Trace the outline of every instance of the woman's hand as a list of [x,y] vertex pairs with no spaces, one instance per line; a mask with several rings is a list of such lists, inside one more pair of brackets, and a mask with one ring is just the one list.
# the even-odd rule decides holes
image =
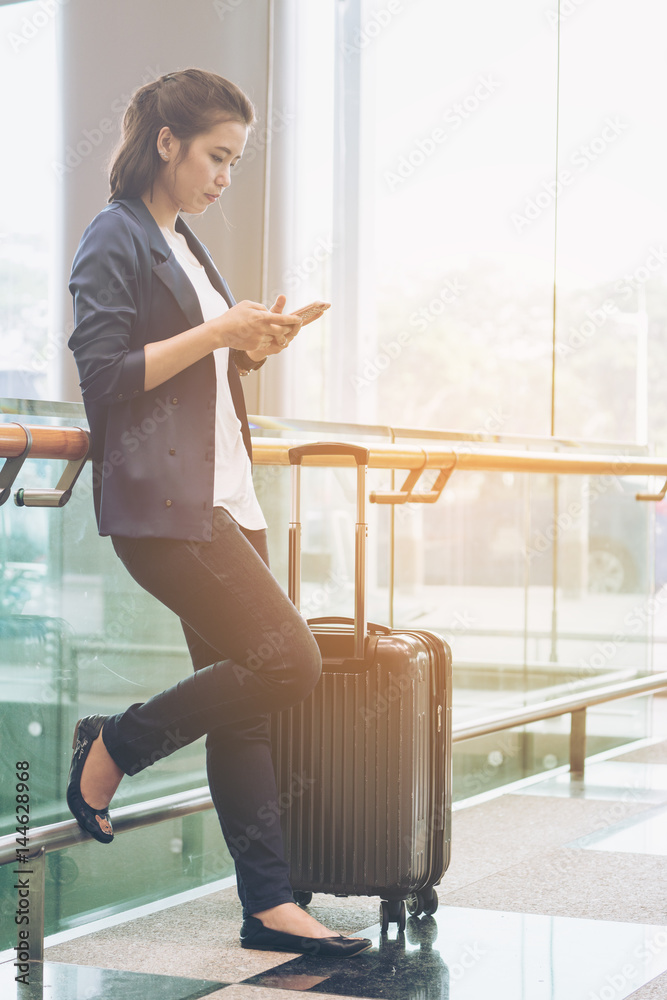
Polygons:
[[285,295],[279,295],[270,310],[261,304],[246,300],[238,303],[219,317],[219,322],[222,345],[245,351],[253,361],[259,361],[268,355],[280,353],[292,340],[302,325],[299,317],[282,313],[286,300]]
[[218,317],[168,339],[144,345],[145,363],[144,390],[148,392],[218,348],[226,346],[245,351],[254,363],[263,360],[267,355],[279,353],[289,344],[302,325],[301,317],[281,314],[286,300],[284,295],[279,295],[271,311],[261,304],[249,301],[242,301]]

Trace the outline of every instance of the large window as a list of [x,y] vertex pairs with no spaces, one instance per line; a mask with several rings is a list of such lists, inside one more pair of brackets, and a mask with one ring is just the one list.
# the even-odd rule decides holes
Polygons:
[[[666,72],[660,48],[667,21],[665,9],[650,0],[633,5],[629,33],[627,4],[536,4],[531,0],[477,0],[452,6],[436,0],[350,0],[346,3],[323,2],[317,37],[319,49],[335,58],[300,64],[299,86],[312,106],[334,86],[334,112],[326,141],[313,141],[313,116],[299,116],[305,145],[299,156],[317,179],[316,190],[299,186],[295,220],[318,218],[318,235],[326,246],[313,277],[312,292],[333,297],[334,309],[316,334],[323,344],[318,358],[299,344],[292,415],[396,424],[575,436],[579,438],[661,444],[667,440],[667,411],[661,390],[667,358],[664,338],[667,210],[663,179],[667,153],[660,125]],[[306,38],[296,51],[313,52]]]
[[55,19],[59,6],[34,1],[0,6],[0,35],[2,50],[0,61],[0,86],[3,96],[3,153],[0,163],[0,180],[3,196],[0,200],[0,396],[31,398],[48,398],[55,388],[49,381],[49,329],[52,322],[51,289],[54,253],[54,225],[59,171],[67,167],[55,161],[55,139],[58,120],[58,110],[55,65]]

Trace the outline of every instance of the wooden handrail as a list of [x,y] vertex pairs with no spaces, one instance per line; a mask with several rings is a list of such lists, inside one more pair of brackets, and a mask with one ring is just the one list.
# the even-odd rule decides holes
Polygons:
[[[82,459],[87,452],[89,444],[89,433],[79,427],[48,427],[37,425],[29,425],[28,429],[32,435],[33,441],[29,457],[38,458],[49,458],[67,460]],[[27,439],[23,426],[17,423],[0,424],[0,458],[15,458],[22,454],[26,446]]]
[[[519,451],[471,446],[464,442],[456,447],[449,442],[445,445],[412,446],[404,444],[368,444],[369,468],[386,469],[440,469],[454,467],[459,470],[509,471],[513,472],[575,474],[648,475],[667,476],[667,457],[651,457],[616,455],[565,454],[556,452]],[[253,438],[253,462],[258,465],[289,465],[288,454],[290,448],[303,443],[303,440]],[[342,456],[309,456],[304,459],[303,465],[334,466],[354,466],[354,458]]]
[[[369,467],[379,469],[441,469],[454,467],[458,470],[499,471],[526,473],[590,474],[623,476],[632,475],[667,476],[667,458],[625,455],[576,454],[544,451],[503,449],[465,442],[440,444],[434,441],[423,447],[419,445],[379,443],[369,445]],[[79,427],[50,427],[28,425],[34,441],[30,457],[70,460],[83,457],[88,447],[88,433]],[[303,439],[292,439],[256,437],[253,441],[253,458],[256,465],[289,465],[288,452],[291,447],[304,443]],[[0,457],[18,457],[26,447],[26,434],[19,423],[0,424]],[[354,465],[354,458],[342,456],[307,456],[303,464],[334,467]]]

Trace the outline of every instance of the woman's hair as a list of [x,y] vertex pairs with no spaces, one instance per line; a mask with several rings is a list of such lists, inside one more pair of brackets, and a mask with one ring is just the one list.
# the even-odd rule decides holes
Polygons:
[[116,199],[139,197],[152,187],[162,162],[157,151],[157,137],[163,126],[168,126],[173,135],[183,143],[178,161],[186,157],[191,139],[209,131],[220,122],[233,121],[251,126],[255,120],[254,108],[248,97],[235,85],[217,74],[194,68],[190,68],[162,76],[138,89],[133,95],[123,117],[120,143],[112,155],[110,170],[110,203]]

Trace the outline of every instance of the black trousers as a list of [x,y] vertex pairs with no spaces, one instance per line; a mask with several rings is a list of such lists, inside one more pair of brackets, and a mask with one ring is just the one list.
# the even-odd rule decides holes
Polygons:
[[300,702],[314,688],[321,671],[321,655],[308,627],[268,568],[267,532],[245,530],[222,508],[215,508],[211,543],[165,539],[113,537],[114,548],[134,579],[181,618],[195,673],[170,688],[106,721],[102,737],[113,760],[130,776],[206,734],[207,770],[211,793],[227,845],[236,866],[237,884],[245,915],[293,900],[280,829],[276,784],[269,739],[269,714]]

